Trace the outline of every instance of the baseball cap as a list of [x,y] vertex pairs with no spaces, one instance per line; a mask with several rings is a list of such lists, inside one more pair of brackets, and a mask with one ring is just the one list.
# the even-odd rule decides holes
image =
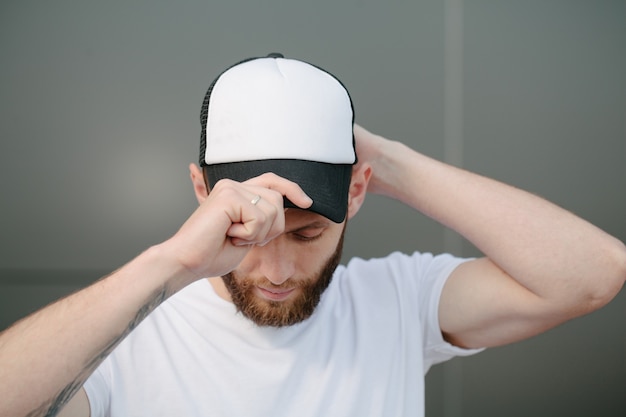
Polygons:
[[[249,58],[226,69],[212,82],[205,96],[201,112],[201,126],[200,161],[210,186],[225,178],[242,182],[269,171],[297,183],[314,202],[309,209],[337,223],[345,220],[352,166],[356,161],[353,131],[354,114],[352,101],[346,88],[336,77],[321,68],[300,60],[286,58],[281,54],[273,53],[263,57]],[[284,207],[297,207],[286,198]]]

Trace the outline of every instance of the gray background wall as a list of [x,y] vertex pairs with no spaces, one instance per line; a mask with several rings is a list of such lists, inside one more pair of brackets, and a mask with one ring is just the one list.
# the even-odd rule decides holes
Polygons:
[[[352,92],[358,122],[372,130],[404,142],[425,153],[540,194],[582,216],[624,241],[626,234],[626,2],[615,0],[489,1],[485,0],[403,1],[346,0],[307,2],[279,0],[257,1],[55,1],[4,1],[0,6],[0,80],[0,329],[45,303],[85,285],[122,264],[143,249],[172,235],[196,204],[188,181],[187,164],[197,159],[200,105],[207,85],[225,67],[242,58],[277,51],[318,64],[336,74]],[[624,289],[610,306],[534,339],[435,367],[428,375],[427,410],[429,416],[623,416],[626,412],[626,293]],[[455,234],[393,202],[372,196],[348,230],[346,256],[381,256],[393,250],[449,251],[461,255],[475,255],[477,251]]]

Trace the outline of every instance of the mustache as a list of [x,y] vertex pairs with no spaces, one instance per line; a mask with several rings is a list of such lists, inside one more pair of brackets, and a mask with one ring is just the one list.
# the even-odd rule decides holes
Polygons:
[[309,278],[305,279],[289,279],[280,284],[274,284],[268,279],[264,277],[256,278],[250,278],[248,277],[241,283],[246,285],[246,287],[258,287],[273,290],[289,290],[301,288],[306,287],[312,285],[314,280]]

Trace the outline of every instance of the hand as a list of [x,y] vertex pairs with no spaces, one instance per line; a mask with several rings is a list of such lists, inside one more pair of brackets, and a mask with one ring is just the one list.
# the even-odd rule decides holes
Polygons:
[[360,167],[366,164],[371,166],[372,174],[367,188],[368,193],[385,195],[389,197],[397,198],[396,194],[393,190],[397,183],[397,179],[392,178],[398,169],[391,158],[394,153],[398,154],[398,143],[372,133],[356,123],[354,129],[355,140],[358,162],[355,169],[360,169]]
[[222,180],[216,183],[209,194],[176,234],[165,244],[175,255],[176,260],[192,273],[194,279],[224,275],[234,269],[246,255],[252,246],[265,244],[282,233],[285,226],[285,214],[283,204],[283,195],[299,207],[304,208],[310,207],[312,201],[297,184],[271,173],[267,173],[242,183],[229,180]]

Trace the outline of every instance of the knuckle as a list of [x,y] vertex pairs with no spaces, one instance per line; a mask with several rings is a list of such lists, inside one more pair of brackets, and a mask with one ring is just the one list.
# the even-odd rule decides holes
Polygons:
[[263,173],[260,177],[266,179],[274,179],[279,178],[278,175],[275,174],[271,172],[265,172],[267,173]]
[[261,211],[256,215],[256,223],[260,225],[264,224],[268,221],[268,217],[265,212]]
[[217,181],[213,187],[211,191],[212,194],[227,194],[227,195],[235,192],[234,181],[233,181],[229,179],[220,179],[222,180]]
[[[267,217],[272,219],[273,220],[277,217],[280,212],[279,207],[275,204],[273,204],[269,206],[267,210]],[[282,198],[280,203],[281,205],[282,207]]]

